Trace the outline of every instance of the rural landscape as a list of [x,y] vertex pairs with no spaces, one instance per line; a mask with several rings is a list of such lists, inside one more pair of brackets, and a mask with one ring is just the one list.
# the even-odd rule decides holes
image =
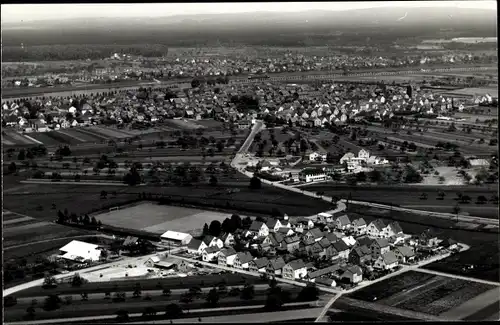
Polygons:
[[[262,12],[258,9],[235,9],[238,4],[219,4],[227,10],[175,4],[96,5],[2,5],[2,135],[4,320],[6,324],[153,323],[416,321],[492,321],[500,318],[500,297],[498,195],[498,69],[495,2],[485,1],[475,7],[469,2],[416,2],[408,4],[371,4],[359,9],[352,3],[322,3],[321,11],[311,3],[298,3],[297,12],[285,8]],[[52,15],[57,10],[68,15],[64,20]]]

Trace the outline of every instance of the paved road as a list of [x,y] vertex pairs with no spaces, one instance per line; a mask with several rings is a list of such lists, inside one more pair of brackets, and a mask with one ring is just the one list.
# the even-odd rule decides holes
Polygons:
[[[267,315],[266,320],[270,319],[274,321],[285,320],[290,320],[298,318],[313,318],[321,308],[312,308],[310,309],[302,309],[295,311],[290,311],[270,313],[259,313],[249,314],[244,317],[241,314],[235,315],[215,316],[203,318],[207,323],[218,322],[233,322],[240,321],[244,318],[250,322],[257,322],[262,319],[263,315]],[[103,315],[101,316],[95,316],[42,320],[4,323],[4,324],[21,325],[21,324],[28,325],[79,322],[115,319],[117,315]],[[249,306],[227,307],[217,308],[195,309],[189,311],[189,314],[194,314],[206,312],[221,312],[233,310],[241,310],[263,308],[265,305],[258,305],[254,306]],[[173,323],[189,323],[198,322],[198,317],[193,318],[188,318],[173,320]],[[142,324],[146,323],[153,324],[169,324],[171,320],[164,320],[162,321],[143,321],[132,323],[130,324]],[[306,306],[311,304],[309,303],[287,303],[283,306]],[[129,315],[129,317],[141,317],[143,313],[134,313]],[[279,315],[269,317],[267,314],[275,314],[280,313]],[[156,314],[158,315],[165,314],[162,312]]]
[[479,279],[470,277],[463,276],[452,274],[441,272],[425,269],[419,268],[421,269],[415,269],[415,271],[432,274],[440,276],[449,277],[456,279],[460,279],[462,280],[476,282],[490,285],[495,286],[500,286],[500,282],[496,282]]

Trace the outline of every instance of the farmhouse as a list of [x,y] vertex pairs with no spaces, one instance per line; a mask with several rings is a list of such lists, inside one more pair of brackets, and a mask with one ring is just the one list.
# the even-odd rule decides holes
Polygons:
[[370,247],[371,250],[371,254],[373,258],[377,258],[381,255],[385,254],[386,253],[390,250],[390,245],[387,239],[378,238],[374,240],[373,240]]
[[359,266],[355,265],[351,265],[353,266],[346,267],[340,277],[343,282],[353,283],[353,284],[361,282],[363,278],[362,277],[362,270]]
[[192,239],[187,246],[187,249],[188,253],[196,255],[201,255],[204,249],[208,247],[204,242],[198,239]]
[[224,248],[226,249],[222,249],[218,255],[218,265],[225,266],[232,266],[236,257],[237,253],[236,252],[233,248]]
[[407,246],[398,246],[394,251],[395,254],[397,258],[400,263],[407,263],[413,261],[415,257],[415,253],[411,247]]
[[217,260],[217,256],[220,252],[220,248],[217,246],[211,246],[206,248],[205,248],[202,254],[202,260],[206,262],[212,262]]
[[61,248],[60,247],[61,256],[62,258],[74,261],[82,262],[87,260],[94,261],[98,261],[101,255],[101,251],[96,244],[92,244],[76,240],[74,240],[69,243]]
[[286,279],[293,280],[300,279],[304,277],[307,273],[307,269],[305,263],[300,258],[299,260],[295,260],[290,262],[283,267],[282,272],[282,277]]
[[164,242],[169,243],[177,245],[181,245],[184,246],[189,244],[193,237],[189,234],[180,232],[172,231],[169,230],[160,236],[163,243]]
[[253,260],[253,259],[252,255],[248,252],[241,252],[237,253],[235,258],[234,259],[233,265],[235,268],[244,269],[248,269],[249,267],[249,262]]
[[394,252],[390,251],[388,251],[378,257],[373,266],[374,268],[379,269],[388,270],[396,268],[398,265],[398,260]]
[[261,257],[263,258],[256,259],[249,262],[249,271],[251,272],[262,273],[266,273],[266,268],[268,264],[269,260],[265,257]]

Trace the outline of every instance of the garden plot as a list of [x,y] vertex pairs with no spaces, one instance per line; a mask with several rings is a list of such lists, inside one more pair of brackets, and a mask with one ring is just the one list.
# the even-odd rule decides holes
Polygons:
[[[25,144],[31,145],[37,143],[20,134],[16,132],[11,132],[7,131],[6,134],[8,138],[6,139],[10,140],[9,137],[13,140],[14,144],[21,145],[27,145]],[[32,132],[31,136],[33,134]],[[4,137],[3,135],[2,138]]]
[[97,126],[98,127],[91,128],[91,130],[105,136],[109,137],[109,139],[114,138],[127,138],[131,136],[113,129]]
[[165,121],[166,124],[176,129],[186,129],[190,130],[194,129],[203,128],[203,126],[198,124],[193,121],[185,119],[178,120],[174,119],[170,120]]
[[45,145],[51,146],[55,146],[59,145],[64,144],[64,143],[53,138],[44,133],[30,133],[29,136],[41,142]]
[[193,121],[193,122],[206,128],[212,128],[221,127],[222,125],[222,123],[221,122],[210,119],[206,119],[204,120],[199,120]]
[[70,138],[74,139],[78,142],[88,142],[88,140],[83,138],[84,137],[73,133],[71,133],[66,130],[61,130],[61,129],[57,131],[56,132],[64,135]]
[[[434,186],[438,185],[441,186],[466,185],[466,183],[462,176],[458,176],[456,167],[448,167],[444,166],[442,167],[437,167],[433,168],[440,174],[438,175],[431,174],[427,175],[422,175],[424,180],[420,183],[412,184],[411,185],[423,186],[421,185],[427,186],[431,185]],[[444,182],[440,183],[439,180],[440,177],[444,177]]]
[[139,230],[143,230],[156,233],[163,233],[168,230],[181,231],[187,231],[202,228],[205,223],[209,223],[217,218],[220,222],[231,215],[201,210],[180,207],[159,205],[151,203],[145,203],[134,206],[101,214],[94,216],[105,224],[126,228]]

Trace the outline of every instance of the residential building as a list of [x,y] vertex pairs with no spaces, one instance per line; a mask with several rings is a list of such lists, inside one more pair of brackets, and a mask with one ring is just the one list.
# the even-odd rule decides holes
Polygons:
[[324,236],[324,234],[322,230],[318,228],[314,228],[307,230],[302,236],[302,238],[309,239],[311,239],[315,241],[320,241]]
[[371,250],[365,245],[357,247],[356,247],[350,252],[349,256],[349,260],[350,262],[355,264],[360,265],[371,262]]
[[289,262],[284,267],[283,265],[282,272],[282,277],[286,279],[293,280],[301,279],[304,278],[307,273],[307,269],[305,263],[300,259]]
[[319,152],[313,152],[309,154],[309,160],[312,161],[326,161],[327,157],[327,153]]
[[249,229],[250,232],[256,236],[261,237],[268,236],[269,234],[269,229],[266,224],[260,221],[253,221]]
[[299,181],[307,183],[320,181],[324,181],[328,179],[328,177],[324,171],[319,169],[320,170],[312,169],[305,169],[300,172],[299,173]]
[[373,266],[375,269],[390,270],[395,269],[398,265],[398,260],[394,252],[393,251],[389,251],[379,256],[375,261]]
[[72,240],[71,242],[59,249],[61,253],[61,258],[79,262],[90,261],[98,261],[101,255],[101,249],[99,249],[99,245],[84,242],[76,240]]
[[217,246],[211,246],[206,248],[205,248],[202,254],[202,260],[206,262],[212,262],[217,261],[217,257],[220,252],[220,248]]
[[262,273],[266,273],[266,268],[269,262],[269,261],[266,257],[262,257],[262,258],[255,259],[249,262],[248,264],[249,268],[248,268],[250,272]]
[[234,262],[234,260],[236,257],[236,251],[232,248],[223,248],[218,255],[218,265],[225,266],[233,266]]
[[367,235],[371,237],[380,237],[382,233],[384,228],[386,228],[386,226],[384,222],[380,219],[377,219],[373,221],[367,226],[366,233]]
[[384,238],[378,238],[374,240],[373,240],[370,247],[372,258],[377,259],[379,256],[384,254],[390,250],[390,245],[388,240]]
[[224,245],[223,241],[220,239],[216,237],[209,235],[207,235],[203,237],[203,241],[208,247],[217,246],[218,248],[222,248]]
[[187,246],[187,250],[189,254],[197,255],[201,255],[203,252],[208,246],[204,241],[197,239],[193,238],[189,243]]
[[248,269],[249,267],[249,262],[253,260],[253,256],[248,252],[241,252],[237,253],[235,258],[233,264],[234,267],[240,269]]
[[336,228],[341,230],[345,230],[351,227],[351,222],[348,216],[349,215],[343,215],[336,218],[335,223]]
[[314,282],[317,284],[322,285],[329,287],[335,287],[337,284],[335,280],[330,278],[316,278]]
[[357,265],[353,265],[343,268],[343,272],[342,272],[340,277],[341,281],[353,284],[357,284],[363,280],[363,273],[361,268]]
[[282,269],[286,264],[283,258],[281,257],[277,257],[277,258],[270,260],[267,265],[266,270],[267,275],[272,277],[279,276],[282,274]]
[[393,250],[400,264],[401,263],[408,263],[413,261],[415,257],[415,253],[412,247],[408,246],[398,246]]
[[357,236],[360,236],[365,234],[367,230],[367,225],[364,219],[362,218],[357,218],[359,219],[355,219],[352,223],[352,228],[354,232]]
[[348,246],[346,245],[344,241],[340,240],[336,240],[338,241],[332,243],[332,245],[335,250],[338,254],[338,257],[342,259],[348,259],[349,257],[350,250]]

